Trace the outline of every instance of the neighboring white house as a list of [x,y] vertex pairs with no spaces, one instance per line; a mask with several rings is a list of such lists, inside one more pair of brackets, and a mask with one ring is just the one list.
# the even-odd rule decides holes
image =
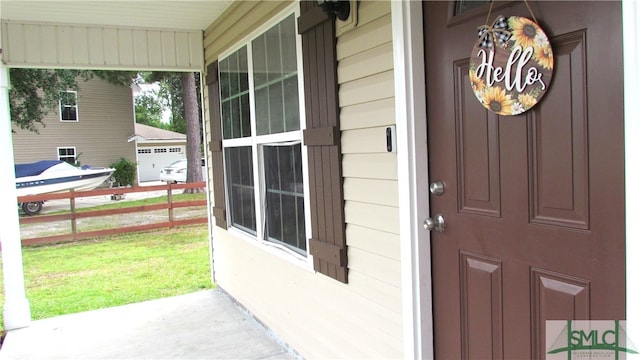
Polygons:
[[128,138],[129,142],[135,142],[136,148],[136,156],[138,172],[137,178],[139,182],[152,181],[159,180],[160,171],[163,167],[168,165],[177,160],[186,158],[186,135],[142,124],[135,123],[135,133]]

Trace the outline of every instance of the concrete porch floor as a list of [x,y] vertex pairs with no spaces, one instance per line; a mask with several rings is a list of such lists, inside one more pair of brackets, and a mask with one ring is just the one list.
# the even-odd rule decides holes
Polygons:
[[0,352],[0,360],[11,359],[221,359],[295,359],[294,355],[290,353],[263,327],[253,318],[244,312],[221,290],[207,290],[179,296],[33,321],[30,327],[9,331]]

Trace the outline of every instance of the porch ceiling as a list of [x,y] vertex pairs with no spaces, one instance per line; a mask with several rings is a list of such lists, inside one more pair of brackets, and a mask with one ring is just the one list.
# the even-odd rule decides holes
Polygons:
[[190,30],[205,30],[231,4],[233,0],[202,0],[198,1],[176,0],[96,0],[92,1],[76,0],[49,0],[43,1],[21,0],[0,0],[0,20],[25,22],[84,24],[133,27]]

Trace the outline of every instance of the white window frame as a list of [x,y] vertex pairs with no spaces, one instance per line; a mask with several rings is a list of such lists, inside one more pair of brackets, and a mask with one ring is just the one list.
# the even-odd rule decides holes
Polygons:
[[[287,260],[292,260],[297,263],[304,264],[307,269],[313,271],[313,258],[310,252],[309,240],[312,234],[311,224],[309,179],[307,147],[303,144],[303,132],[306,127],[303,74],[302,43],[301,37],[298,33],[297,19],[300,14],[299,5],[295,3],[285,9],[241,40],[235,45],[220,54],[217,60],[222,60],[244,47],[247,47],[247,57],[249,72],[248,78],[249,86],[249,100],[251,131],[251,137],[228,139],[222,139],[223,152],[228,147],[249,146],[252,150],[252,156],[256,226],[256,235],[251,234],[246,231],[234,226],[231,220],[231,211],[227,212],[228,231],[238,237],[243,239]],[[292,14],[295,18],[298,93],[299,91],[298,102],[300,121],[300,129],[276,134],[256,135],[255,93],[251,42],[271,28]],[[288,247],[272,241],[266,240],[263,226],[265,214],[262,212],[264,197],[261,191],[265,182],[265,173],[263,167],[263,149],[262,145],[276,143],[293,142],[298,141],[302,144],[301,149],[304,203],[306,254],[302,254]],[[230,209],[230,198],[226,184],[228,184],[226,161],[226,157],[224,156],[226,208]]]
[[[66,93],[73,93],[75,98],[75,104],[76,105],[72,106],[63,105],[61,100],[59,100],[59,113],[60,121],[63,122],[79,122],[79,113],[78,100],[78,96],[77,91],[70,90],[63,92]],[[66,108],[75,108],[75,112],[76,118],[73,120],[67,119],[63,119],[63,106]]]
[[[60,154],[60,150],[65,149],[73,149],[73,160],[74,160],[72,164],[75,164],[77,161],[78,155],[77,150],[75,146],[59,146],[61,147],[57,147],[57,159],[61,161],[64,161]],[[69,156],[64,156],[64,158],[67,158]]]

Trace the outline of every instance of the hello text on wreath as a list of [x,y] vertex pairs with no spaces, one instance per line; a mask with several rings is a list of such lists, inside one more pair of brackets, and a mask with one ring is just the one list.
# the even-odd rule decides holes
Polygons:
[[485,108],[499,115],[518,115],[530,109],[538,103],[547,90],[553,74],[553,53],[547,36],[535,22],[527,18],[514,16],[507,18],[499,15],[492,25],[485,25],[478,28],[478,39],[471,53],[469,76],[473,91],[476,97]]

